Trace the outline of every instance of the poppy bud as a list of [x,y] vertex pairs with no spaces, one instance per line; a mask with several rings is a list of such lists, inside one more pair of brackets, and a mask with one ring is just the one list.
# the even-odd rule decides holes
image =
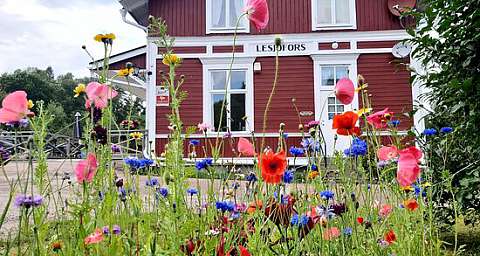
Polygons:
[[123,179],[122,178],[118,178],[120,179],[117,179],[115,183],[116,187],[123,187],[124,183]]
[[184,77],[185,79],[185,75],[182,74],[180,77],[183,81]]
[[280,130],[284,130],[285,126],[285,124],[284,123],[280,123]]
[[292,98],[292,102],[295,103],[296,102],[296,98]]
[[278,47],[282,45],[282,39],[281,38],[277,36],[274,41],[276,47],[277,46]]
[[126,63],[126,68],[131,69],[129,68],[133,68],[133,63],[129,62]]
[[299,125],[298,127],[301,132],[302,130],[303,132],[304,128],[303,124],[299,124]]

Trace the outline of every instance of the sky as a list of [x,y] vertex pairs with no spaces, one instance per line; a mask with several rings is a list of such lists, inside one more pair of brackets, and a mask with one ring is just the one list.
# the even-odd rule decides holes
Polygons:
[[103,44],[93,41],[94,35],[100,33],[114,33],[117,38],[114,42],[113,49],[113,54],[131,49],[145,44],[146,38],[145,34],[142,30],[127,24],[123,22],[119,10],[121,6],[117,0],[0,0],[0,74],[30,67],[45,68],[51,65],[56,75],[64,74],[68,72],[72,73],[77,77],[89,76],[88,65],[90,59],[81,48],[82,44],[86,46],[96,59],[103,57]]

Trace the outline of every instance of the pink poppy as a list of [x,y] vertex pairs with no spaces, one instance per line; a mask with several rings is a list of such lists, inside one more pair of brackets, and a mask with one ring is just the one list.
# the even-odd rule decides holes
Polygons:
[[237,148],[238,152],[245,156],[254,156],[255,154],[254,145],[247,139],[243,138],[239,138],[238,145],[237,143]]
[[84,240],[85,245],[94,244],[101,242],[104,239],[102,230],[98,229],[96,229],[95,232],[86,237]]
[[397,174],[397,180],[402,187],[410,186],[411,184],[415,182],[418,177],[420,173],[420,168],[418,163],[421,158],[423,154],[421,150],[420,150],[415,147],[410,147],[403,150],[399,151],[399,156]]
[[393,114],[393,112],[389,112],[388,108],[386,108],[382,111],[379,111],[368,116],[367,118],[367,122],[372,125],[376,128],[378,129],[387,127],[388,123],[388,121],[391,117]]
[[393,207],[387,204],[384,205],[383,204],[379,211],[379,213],[380,217],[385,218],[389,216],[387,215],[390,215],[393,210]]
[[196,126],[198,127],[199,131],[204,132],[206,132],[211,129],[211,126],[209,124],[205,123],[200,123]]
[[317,121],[313,120],[309,122],[308,122],[307,126],[308,128],[312,128],[318,126],[320,123],[320,121]]
[[107,85],[105,84],[101,84],[97,82],[92,82],[87,85],[86,89],[87,99],[86,104],[86,108],[89,108],[92,103],[92,101],[96,108],[101,109],[107,107],[108,103],[109,100],[117,96],[118,94],[117,92]]
[[331,240],[335,239],[339,237],[341,233],[339,229],[337,227],[333,227],[328,229],[327,229],[324,231],[322,236],[324,240]]
[[337,83],[335,87],[335,94],[337,98],[341,103],[346,105],[351,104],[354,98],[355,88],[354,89],[354,84],[350,79],[346,78],[341,78]]
[[265,29],[269,21],[269,12],[268,5],[266,0],[248,0],[246,6],[244,10],[247,14],[248,19],[253,23],[255,27],[259,30]]
[[384,161],[390,160],[398,156],[398,151],[396,147],[394,146],[383,146],[377,150],[377,155],[379,159],[379,160]]
[[82,183],[85,181],[90,182],[92,181],[95,174],[98,166],[96,157],[93,153],[89,153],[86,160],[83,160],[79,162],[76,166],[75,170],[77,179],[77,182]]
[[3,99],[2,103],[2,107],[0,110],[0,123],[17,122],[29,115],[33,114],[28,108],[27,92],[23,91],[16,91],[9,94]]

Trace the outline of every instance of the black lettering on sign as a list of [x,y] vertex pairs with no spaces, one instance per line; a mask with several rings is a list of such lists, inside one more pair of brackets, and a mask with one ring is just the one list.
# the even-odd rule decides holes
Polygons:
[[[307,47],[304,43],[286,43],[288,44],[283,44],[279,46],[277,46],[279,52],[297,52],[306,51]],[[277,47],[273,44],[263,44],[259,45],[256,45],[256,48],[257,52],[275,52],[275,47]]]

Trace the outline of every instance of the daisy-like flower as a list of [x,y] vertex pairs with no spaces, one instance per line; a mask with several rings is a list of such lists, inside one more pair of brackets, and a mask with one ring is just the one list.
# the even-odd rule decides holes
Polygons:
[[81,95],[81,94],[86,92],[86,85],[82,83],[78,84],[74,89],[73,92],[75,93],[74,97],[77,97]]
[[129,135],[132,139],[137,140],[141,140],[143,137],[144,136],[143,133],[139,132],[133,132]]
[[115,34],[111,33],[107,33],[109,34],[98,34],[94,36],[94,40],[98,42],[103,42],[105,44],[109,44],[111,45],[116,38]]
[[134,72],[134,69],[132,68],[126,68],[122,69],[117,72],[117,76],[124,77],[126,77],[130,75]]
[[181,62],[181,58],[174,54],[165,54],[163,57],[162,63],[165,65],[169,66],[171,65],[175,66],[180,64]]

